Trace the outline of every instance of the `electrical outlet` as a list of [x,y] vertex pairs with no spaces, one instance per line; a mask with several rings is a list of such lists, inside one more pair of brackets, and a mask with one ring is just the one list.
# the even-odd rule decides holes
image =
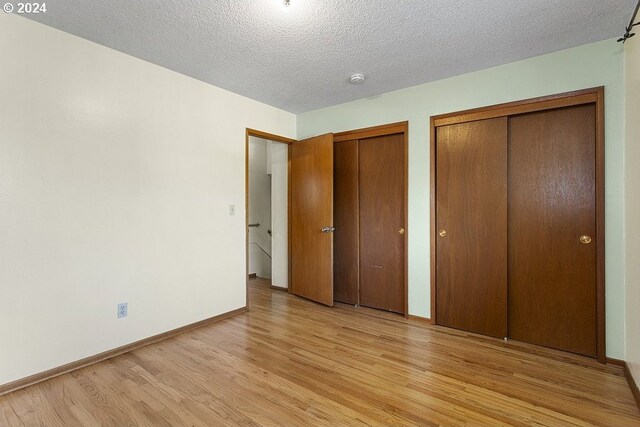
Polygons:
[[235,214],[236,209],[235,204],[231,204],[230,206],[229,204],[229,214],[230,216],[234,216]]
[[125,302],[125,303],[118,304],[118,308],[117,315],[118,318],[122,318],[127,317],[128,313],[128,303]]

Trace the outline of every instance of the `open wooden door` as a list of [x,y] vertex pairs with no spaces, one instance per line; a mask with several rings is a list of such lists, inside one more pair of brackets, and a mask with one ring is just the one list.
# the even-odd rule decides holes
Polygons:
[[334,166],[333,149],[333,134],[327,134],[296,142],[290,146],[291,160],[290,228],[291,240],[291,293],[301,296],[326,305],[333,306],[333,170]]

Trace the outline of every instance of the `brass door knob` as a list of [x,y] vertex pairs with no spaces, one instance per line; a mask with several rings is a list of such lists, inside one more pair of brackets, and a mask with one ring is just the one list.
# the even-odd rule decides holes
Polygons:
[[398,232],[400,235],[404,235],[405,234],[405,230],[404,228],[400,228],[398,231]]
[[590,236],[586,235],[582,235],[579,240],[580,240],[581,243],[585,244],[589,244],[592,240],[592,238]]
[[446,230],[442,229],[443,230],[440,230],[438,234],[442,237],[445,237],[447,233]]

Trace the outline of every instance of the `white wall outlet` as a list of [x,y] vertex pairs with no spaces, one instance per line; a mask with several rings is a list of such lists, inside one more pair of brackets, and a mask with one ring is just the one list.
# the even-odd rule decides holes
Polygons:
[[122,303],[118,304],[117,316],[118,318],[122,318],[127,317],[128,313],[128,303],[124,302],[126,303]]
[[230,204],[229,207],[229,215],[234,217],[236,210],[235,204]]

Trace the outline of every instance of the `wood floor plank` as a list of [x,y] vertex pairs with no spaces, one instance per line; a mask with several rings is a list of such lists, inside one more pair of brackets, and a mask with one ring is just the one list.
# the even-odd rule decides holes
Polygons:
[[[300,413],[308,413],[312,410],[317,411],[318,418],[317,422],[324,425],[333,426],[329,415],[336,412],[348,412],[347,408],[335,401],[320,398],[314,393],[309,393],[308,389],[298,386],[282,377],[274,374],[270,371],[254,363],[248,363],[232,354],[225,352],[216,353],[217,363],[232,372],[236,377],[236,381],[240,382],[245,388],[253,391],[260,390],[262,395],[266,397],[270,402],[276,405],[278,414],[278,421],[284,424],[292,423],[297,424],[303,423],[309,419],[301,418]],[[370,419],[354,412],[352,421],[347,425],[375,425]],[[282,418],[282,411],[295,418],[286,422]],[[206,347],[203,351],[208,352],[216,352],[213,348]],[[271,357],[267,359],[269,363],[273,363],[275,358]]]
[[472,425],[495,426],[640,426],[640,414],[620,367],[600,364],[591,359],[520,343],[495,339],[435,326],[380,311],[338,304],[333,309],[271,289],[269,283],[256,278],[250,286],[250,311],[47,381],[0,398],[0,426],[98,426],[339,426],[455,426]]

